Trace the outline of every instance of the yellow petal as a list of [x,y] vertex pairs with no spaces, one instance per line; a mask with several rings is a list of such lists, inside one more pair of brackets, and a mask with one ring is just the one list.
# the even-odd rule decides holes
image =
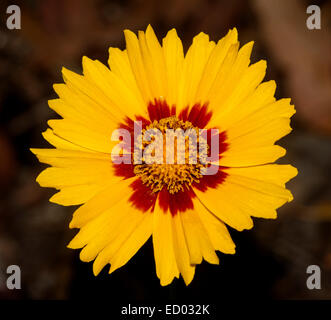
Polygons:
[[220,100],[222,95],[228,94],[227,90],[223,90],[223,87],[225,87],[228,80],[231,75],[232,70],[238,54],[239,42],[235,42],[231,44],[222,63],[220,67],[217,71],[216,77],[211,86],[207,95],[208,99],[209,106],[213,112],[215,114],[221,110],[218,105],[213,102],[217,99]]
[[[150,237],[152,233],[153,225],[153,215],[149,212],[145,212],[143,215],[143,219],[133,231],[130,235],[125,241],[110,261],[111,267],[108,273],[111,273],[122,266],[128,262],[131,258],[143,245]],[[137,212],[134,214],[141,214],[141,212]],[[129,214],[133,213],[130,210]]]
[[156,267],[156,273],[159,279],[162,286],[165,286],[169,284],[173,281],[174,277],[179,277],[179,271],[176,259],[173,235],[174,231],[172,225],[172,217],[170,212],[164,213],[157,204],[153,212],[154,217],[153,228],[153,239],[154,255]]
[[51,129],[47,129],[46,131],[42,133],[43,136],[46,141],[47,141],[53,146],[60,149],[69,150],[78,150],[87,151],[89,150],[85,148],[68,141],[56,135]]
[[111,141],[112,129],[114,128],[109,128],[108,132],[102,132],[94,130],[76,122],[72,120],[65,119],[55,120],[49,120],[48,125],[52,128],[54,133],[62,138],[71,142],[77,145],[85,148],[91,150],[107,153],[111,153],[114,147],[118,142]]
[[75,167],[77,163],[81,160],[86,162],[89,159],[110,161],[110,155],[105,153],[89,152],[78,150],[72,150],[50,149],[43,149],[33,148],[29,150],[31,150],[38,158],[40,162],[48,164],[59,167],[66,167],[71,166]]
[[[209,101],[211,109],[219,116],[229,108],[226,103],[236,95],[235,91],[242,89],[245,91],[240,94],[245,94],[248,89],[244,84],[239,86],[240,81],[247,83],[250,82],[244,78],[254,78],[244,75],[252,73],[247,71],[252,68],[255,72],[256,67],[248,67],[250,60],[250,55],[252,50],[253,42],[250,42],[242,47],[237,54],[237,50],[239,45],[238,43],[232,44],[225,60],[218,72],[218,75],[214,84],[209,94]],[[255,76],[260,74],[253,72]],[[258,67],[261,65],[261,61],[258,65]],[[257,68],[260,72],[259,68]]]
[[201,33],[194,37],[193,42],[185,56],[182,75],[179,84],[180,88],[180,92],[177,105],[179,110],[187,106],[192,106],[196,103],[195,99],[198,88],[203,72],[212,50],[215,46],[215,42],[209,41],[209,36],[201,32]]
[[[264,180],[262,174],[260,177],[252,178],[245,176],[241,176],[231,173],[226,179],[226,184],[231,185],[231,189],[233,185],[237,185],[251,189],[263,194],[269,195],[270,197],[279,198],[283,199],[290,202],[293,198],[290,191],[282,187],[278,184],[271,183]],[[231,169],[225,170],[227,172],[231,172]],[[267,171],[268,169],[263,168],[261,171],[263,170]],[[296,170],[293,170],[294,175],[296,172]],[[249,170],[249,168],[246,169]],[[292,169],[291,172],[292,175]]]
[[209,238],[208,233],[200,219],[198,212],[198,208],[194,207],[194,209],[183,212],[179,214],[182,221],[183,228],[187,245],[190,258],[190,264],[200,264],[203,257],[207,262],[218,265],[219,261],[212,244]]
[[[239,121],[244,119],[248,116],[254,113],[260,109],[264,110],[268,110],[265,106],[269,105],[275,101],[274,95],[276,89],[276,85],[275,81],[269,81],[260,84],[249,96],[240,103],[240,106],[234,106],[230,111],[226,113],[222,112],[222,116],[212,117],[210,123],[210,127],[219,127],[222,131],[237,125]],[[222,110],[218,109],[215,113],[216,116]]]
[[100,62],[96,60],[94,61],[86,57],[83,57],[83,66],[84,74],[92,83],[93,81],[95,87],[100,89],[100,90],[107,98],[111,102],[106,106],[113,111],[116,111],[117,115],[124,119],[127,116],[132,119],[136,114],[145,115],[146,111],[146,107],[139,94],[137,97],[136,92],[131,91],[124,81]]
[[124,32],[126,43],[127,51],[131,67],[137,83],[142,95],[146,105],[151,101],[153,101],[153,97],[150,86],[149,80],[146,73],[139,44],[138,40],[135,34],[129,30],[125,30]]
[[[101,127],[103,131],[107,128],[111,127],[116,128],[119,120],[113,116],[106,110],[104,106],[82,93],[65,84],[54,84],[53,87],[60,99],[49,100],[49,106],[64,118],[68,118],[77,121],[81,121],[83,124],[92,126],[99,131]],[[83,77],[81,81],[85,81]]]
[[157,98],[166,97],[168,89],[167,87],[165,62],[163,52],[160,44],[151,26],[149,25],[145,33],[141,31],[139,33],[139,42],[142,54],[143,61],[147,76],[149,80],[152,91],[152,95]]
[[59,192],[55,194],[50,198],[50,202],[56,203],[65,206],[79,205],[85,203],[102,190],[103,190],[104,186],[96,185],[89,184],[87,185],[82,185],[70,186],[62,188]]
[[219,40],[217,44],[211,52],[207,62],[204,69],[197,91],[195,99],[198,102],[204,103],[210,100],[210,98],[208,94],[216,78],[218,72],[221,67],[224,60],[229,50],[232,45],[237,43],[238,39],[238,34],[236,28],[230,30],[226,36]]
[[166,98],[167,103],[171,106],[176,103],[177,105],[179,93],[179,80],[182,75],[182,71],[184,60],[184,54],[182,42],[178,36],[176,31],[177,30],[173,29],[168,32],[166,36],[163,40],[163,48],[162,46],[166,66],[167,84],[168,90],[168,94]]
[[291,165],[268,164],[270,165],[257,166],[253,167],[235,168],[228,168],[224,170],[231,175],[241,176],[253,179],[256,179],[269,182],[280,186],[284,187],[286,182],[287,182],[298,174],[298,170]]
[[229,144],[229,151],[231,148],[231,152],[239,151],[251,148],[257,148],[272,145],[281,138],[291,132],[290,122],[290,118],[276,118],[264,124],[260,125],[253,126],[247,123],[246,125],[240,128],[235,128],[227,131],[227,136]]
[[[291,192],[284,187],[285,182],[297,174],[296,169],[290,166],[267,165],[269,166],[261,166],[253,168],[232,168],[224,169],[228,174],[224,182],[215,189],[208,189],[206,192],[196,191],[197,196],[208,209],[220,219],[235,229],[240,230],[248,228],[252,226],[250,216],[269,218],[276,218],[276,209],[285,203],[293,199]],[[274,176],[278,173],[277,177]]]
[[291,192],[284,187],[286,182],[297,174],[297,170],[293,167],[288,165],[267,165],[263,166],[244,168],[237,168],[225,169],[230,174],[227,178],[227,182],[229,185],[229,193],[230,191],[229,200],[237,204],[238,208],[250,215],[250,216],[266,218],[276,218],[277,214],[276,209],[293,199]]
[[[96,276],[108,262],[111,264],[110,273],[114,271],[126,263],[139,249],[148,239],[150,237],[152,229],[152,216],[150,212],[142,212],[131,207],[123,208],[126,214],[124,216],[110,235],[110,237],[108,232],[104,236],[108,240],[110,239],[106,247],[104,247],[95,260],[93,266],[93,271]],[[86,250],[89,245],[83,249],[81,253],[81,257],[85,255],[84,252]],[[92,248],[91,253],[96,249]],[[87,253],[87,259],[88,257],[89,253]]]
[[[246,68],[242,73],[238,72],[239,74],[230,75],[229,78],[224,86],[218,96],[211,100],[211,108],[215,110],[215,114],[213,118],[214,123],[219,122],[220,127],[222,127],[222,119],[226,114],[231,113],[235,113],[240,112],[240,106],[250,94],[251,95],[264,78],[266,70],[266,62],[262,60]],[[234,69],[231,71],[236,70],[234,63]],[[241,55],[239,51],[238,56]],[[218,110],[215,109],[217,105]]]
[[94,82],[90,81],[86,76],[82,76],[71,71],[65,68],[62,68],[63,77],[68,87],[74,92],[80,95],[80,97],[86,101],[89,101],[94,104],[97,104],[99,109],[100,108],[107,114],[109,118],[116,122],[117,121],[121,121],[122,119],[120,112],[116,108],[112,108],[113,102],[96,86]]
[[220,166],[231,167],[237,167],[254,166],[264,164],[271,163],[282,157],[286,154],[286,150],[278,145],[274,145],[270,146],[266,146],[254,148],[247,148],[233,151],[230,147],[226,152],[222,154],[222,157],[219,162]]
[[[114,233],[118,232],[118,227],[126,217],[129,210],[128,200],[130,196],[126,195],[126,197],[122,198],[117,201],[109,201],[109,205],[106,209],[101,212],[99,211],[91,217],[89,217],[88,222],[81,227],[80,230],[68,245],[69,248],[76,249],[84,247],[86,244],[90,248],[84,252],[90,252],[95,255],[113,239]],[[93,251],[92,248],[99,248],[99,251],[97,250]],[[91,260],[95,258],[92,256]],[[98,208],[96,205],[96,211]],[[83,252],[83,256],[85,255]]]
[[222,221],[232,227],[240,231],[245,229],[249,229],[253,227],[253,222],[249,215],[238,207],[235,202],[231,201],[233,197],[232,198],[232,193],[231,184],[224,182],[215,189],[211,188],[204,192],[196,189],[195,192],[198,198],[209,211]]
[[223,157],[220,161],[220,165],[232,167],[259,165],[269,163],[277,160],[279,156],[283,156],[286,152],[280,147],[272,145],[281,138],[291,132],[290,121],[289,117],[270,117],[264,120],[256,121],[261,118],[257,115],[255,118],[253,117],[245,119],[238,125],[232,127],[226,131],[228,145],[228,149],[223,153]]
[[108,63],[112,72],[123,81],[126,85],[137,97],[137,99],[140,104],[144,103],[144,100],[136,81],[136,80],[131,67],[127,52],[127,50],[121,50],[117,48],[112,48],[112,46],[109,50],[109,58]]
[[129,186],[136,178],[129,178],[131,179],[109,181],[103,191],[97,194],[82,206],[77,209],[74,214],[72,220],[70,224],[70,228],[80,228],[84,226],[84,225],[112,207],[119,202],[124,198],[131,194],[132,190]]
[[201,203],[198,199],[193,199],[194,206],[205,229],[212,244],[214,249],[222,252],[228,254],[235,254],[235,245],[231,238],[228,230],[224,223],[209,211]]
[[[82,161],[82,160],[75,165],[77,166],[59,167],[51,167],[47,168],[39,174],[36,180],[41,186],[46,187],[51,187],[61,189],[62,187],[69,186],[85,184],[92,184],[103,185],[107,184],[107,181],[111,181],[114,177],[112,165],[109,161],[105,161],[88,159],[86,162]],[[68,161],[74,161],[73,159],[69,160]]]
[[174,251],[177,263],[178,268],[183,278],[186,285],[190,284],[193,279],[195,271],[195,265],[191,265],[189,253],[187,245],[181,220],[179,214],[175,214],[177,215],[171,217],[171,223],[173,230],[172,234],[173,238]]

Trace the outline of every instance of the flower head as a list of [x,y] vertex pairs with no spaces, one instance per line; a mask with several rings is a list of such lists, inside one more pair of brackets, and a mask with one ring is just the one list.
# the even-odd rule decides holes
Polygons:
[[288,99],[275,100],[274,95],[276,87],[274,80],[262,83],[266,69],[265,60],[250,65],[252,41],[239,49],[236,28],[215,44],[205,33],[198,34],[184,56],[182,43],[174,29],[170,30],[160,45],[150,25],[145,32],[139,31],[138,36],[125,29],[126,49],[109,48],[109,68],[98,61],[83,57],[83,76],[63,68],[64,84],[55,84],[54,88],[60,99],[49,100],[49,106],[64,118],[48,121],[50,128],[43,133],[44,138],[56,148],[49,149],[32,149],[41,162],[51,165],[38,176],[37,181],[42,187],[52,187],[60,190],[49,200],[62,205],[81,205],[74,214],[69,227],[81,229],[68,246],[75,249],[82,248],[80,255],[82,261],[94,261],[93,270],[96,275],[109,263],[111,273],[126,263],[152,235],[157,275],[165,286],[181,274],[187,285],[193,280],[196,265],[205,260],[213,264],[220,263],[215,251],[233,254],[236,248],[225,225],[240,230],[253,228],[252,217],[277,218],[276,209],[293,198],[285,183],[298,173],[293,166],[271,164],[285,154],[285,149],[273,143],[291,131],[289,118],[296,112]]

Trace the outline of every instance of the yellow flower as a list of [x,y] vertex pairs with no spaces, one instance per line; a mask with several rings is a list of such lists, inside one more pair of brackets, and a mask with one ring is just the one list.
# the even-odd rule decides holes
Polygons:
[[[82,248],[80,255],[82,261],[94,261],[93,268],[95,276],[110,262],[110,273],[124,265],[152,235],[157,275],[162,285],[168,285],[181,274],[187,285],[193,280],[196,265],[201,263],[203,259],[212,264],[219,264],[215,251],[231,254],[235,253],[235,246],[225,225],[240,230],[253,228],[252,217],[277,218],[276,209],[292,199],[291,193],[284,184],[298,173],[293,166],[271,164],[287,152],[274,143],[291,131],[290,120],[295,110],[289,99],[275,100],[274,95],[276,85],[274,81],[262,82],[266,69],[266,61],[249,64],[253,41],[239,49],[236,29],[230,30],[227,35],[215,44],[204,32],[196,36],[186,55],[175,30],[170,30],[160,45],[150,25],[145,32],[139,30],[138,37],[129,30],[124,30],[127,50],[109,49],[109,68],[98,61],[83,57],[83,76],[63,68],[64,84],[55,84],[54,88],[60,99],[49,100],[49,106],[64,118],[48,121],[50,128],[43,133],[44,138],[56,148],[32,150],[41,162],[51,165],[38,176],[37,181],[42,187],[52,187],[60,190],[49,201],[63,205],[82,205],[75,212],[69,227],[81,229],[68,246],[75,249]],[[141,136],[150,130],[158,130],[164,138],[168,129],[191,129],[195,132],[208,129],[205,138],[207,154],[212,153],[215,144],[210,143],[213,137],[217,139],[217,159],[210,157],[211,166],[200,159],[193,164],[187,162],[187,143],[184,149],[185,163],[147,163],[145,152],[141,163],[134,161],[120,163],[114,160],[132,160],[136,151],[144,152],[153,144],[152,156],[161,150],[161,158],[168,156],[169,148],[162,150],[163,142],[155,139],[143,142],[138,149],[134,148],[138,140],[122,142],[118,157],[111,157],[120,142],[113,137],[116,130],[122,129],[133,135],[136,123],[141,125]],[[218,168],[211,174],[202,174],[201,169]],[[198,142],[203,144],[202,134]]]

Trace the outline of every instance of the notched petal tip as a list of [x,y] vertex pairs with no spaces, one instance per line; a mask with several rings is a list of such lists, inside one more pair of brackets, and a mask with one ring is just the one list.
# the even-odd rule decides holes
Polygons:
[[153,27],[152,28],[151,24],[148,24],[147,28],[146,29],[146,33],[153,33],[155,36],[155,33]]
[[101,272],[104,267],[104,265],[101,265],[101,264],[96,261],[98,260],[94,260],[93,267],[92,266],[94,276],[98,276],[100,272]]
[[29,149],[33,154],[37,155],[38,151],[39,150],[41,149],[35,148],[29,148]]
[[62,191],[59,191],[49,198],[49,202],[59,205],[64,206],[72,206],[75,204],[73,204],[69,201],[67,199],[63,199],[61,192]]
[[267,61],[263,59],[261,60],[260,60],[251,66],[256,66],[256,68],[259,68],[265,72],[267,68]]
[[173,28],[169,30],[166,35],[163,39],[163,40],[168,37],[170,36],[173,37],[178,38],[177,30],[174,28]]
[[102,270],[99,270],[95,269],[94,265],[93,263],[92,271],[93,269],[93,274],[96,278],[98,276],[101,271]]
[[230,251],[230,248],[228,252],[226,253],[228,254],[236,254],[236,246],[235,243],[233,247]]
[[293,195],[291,191],[289,191],[289,195],[288,202],[290,202],[294,199]]
[[50,136],[49,135],[53,134],[53,133],[52,129],[48,128],[46,130],[41,133],[41,134],[46,141],[48,141],[48,139],[46,139]]
[[87,70],[91,65],[93,62],[94,61],[86,56],[83,56],[82,59],[83,74],[86,75]]
[[69,228],[72,229],[79,228],[79,227],[75,221],[74,217],[73,217],[69,224]]
[[185,278],[183,277],[184,282],[187,287],[191,282],[192,282],[194,278],[194,273],[195,273],[194,271],[193,275],[188,278],[186,276]]
[[67,248],[74,249],[79,249],[83,247],[79,242],[77,239],[77,235],[80,233],[78,232],[72,240],[67,244]]
[[64,77],[66,74],[71,72],[72,71],[63,66],[61,69],[61,72]]
[[56,201],[56,197],[57,193],[53,195],[49,198],[49,202],[56,204],[60,204]]
[[[219,265],[220,262],[218,257],[215,251],[214,250],[214,254],[210,255],[212,256],[204,257],[203,259],[210,264],[217,265]],[[200,263],[202,262],[198,263],[198,264],[202,264]]]
[[90,61],[94,61],[88,57],[84,55],[83,57],[82,55],[82,64],[86,63]]
[[36,178],[36,182],[42,187],[47,187],[47,183],[46,185],[43,180],[44,171],[46,170],[43,170]]
[[241,50],[246,53],[246,54],[250,56],[255,42],[253,41],[251,41],[242,46],[240,50]]
[[79,249],[77,248],[70,243],[73,241],[70,241],[67,245],[66,247],[70,249]]
[[59,96],[59,94],[61,90],[61,88],[66,84],[60,83],[54,83],[52,87],[53,87],[53,89],[58,96]]
[[204,41],[209,42],[209,35],[203,32],[200,32],[200,33],[196,35],[193,39],[193,43],[195,43],[197,41]]
[[170,279],[172,280],[168,279],[164,280],[165,279],[160,279],[160,285],[164,287],[170,285],[174,280],[174,278]]
[[264,85],[268,87],[271,93],[270,95],[274,96],[275,93],[277,88],[277,84],[275,80],[270,80],[268,81],[267,81],[261,84],[262,85]]
[[242,230],[249,230],[253,228],[254,226],[253,218],[252,220],[251,218],[249,224]]
[[291,165],[288,166],[291,168],[292,172],[292,174],[290,178],[288,179],[291,179],[297,176],[299,172],[297,168]]
[[132,31],[128,29],[125,29],[123,32],[126,40],[127,42],[127,38],[137,37],[136,36],[136,34]]

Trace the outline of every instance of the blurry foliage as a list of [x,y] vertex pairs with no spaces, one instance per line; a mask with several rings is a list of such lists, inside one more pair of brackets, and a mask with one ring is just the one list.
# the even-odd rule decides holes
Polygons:
[[[308,1],[290,0],[219,1],[215,0],[171,0],[167,1],[137,0],[114,1],[98,0],[30,0],[14,2],[22,9],[22,30],[9,31],[5,28],[7,0],[0,3],[0,250],[0,298],[33,298],[38,299],[78,297],[95,297],[104,294],[108,297],[130,297],[134,299],[187,296],[210,298],[212,290],[221,287],[217,297],[269,297],[286,299],[297,298],[331,298],[331,237],[330,233],[331,215],[331,150],[330,145],[331,123],[331,1],[315,1],[322,9],[322,30],[309,31],[306,27],[306,9]],[[296,200],[281,209],[277,221],[256,221],[255,230],[241,233],[232,232],[237,243],[238,253],[234,256],[221,255],[222,264],[218,267],[203,264],[191,286],[186,289],[180,281],[169,288],[160,288],[154,270],[152,248],[149,242],[128,265],[109,277],[105,272],[97,279],[92,275],[91,266],[78,261],[78,253],[67,249],[66,245],[74,233],[67,228],[73,209],[48,203],[53,190],[40,189],[34,180],[42,168],[29,151],[29,147],[47,147],[40,133],[45,130],[47,119],[57,116],[47,107],[47,100],[55,97],[52,88],[53,83],[62,81],[60,72],[62,65],[81,73],[81,57],[85,55],[106,63],[108,46],[124,48],[123,29],[145,29],[150,22],[161,39],[171,27],[175,26],[187,49],[193,36],[203,30],[216,41],[234,26],[238,27],[241,44],[254,39],[253,61],[263,58],[268,60],[267,79],[274,79],[278,82],[277,97],[292,97],[297,110],[293,121],[294,133],[279,142],[288,148],[288,155],[280,162],[293,164],[299,168],[299,176],[288,184]],[[22,269],[22,290],[10,293],[4,286],[5,270],[9,264],[19,264]],[[306,267],[310,264],[319,264],[323,272],[322,291],[310,291],[306,289]]]

